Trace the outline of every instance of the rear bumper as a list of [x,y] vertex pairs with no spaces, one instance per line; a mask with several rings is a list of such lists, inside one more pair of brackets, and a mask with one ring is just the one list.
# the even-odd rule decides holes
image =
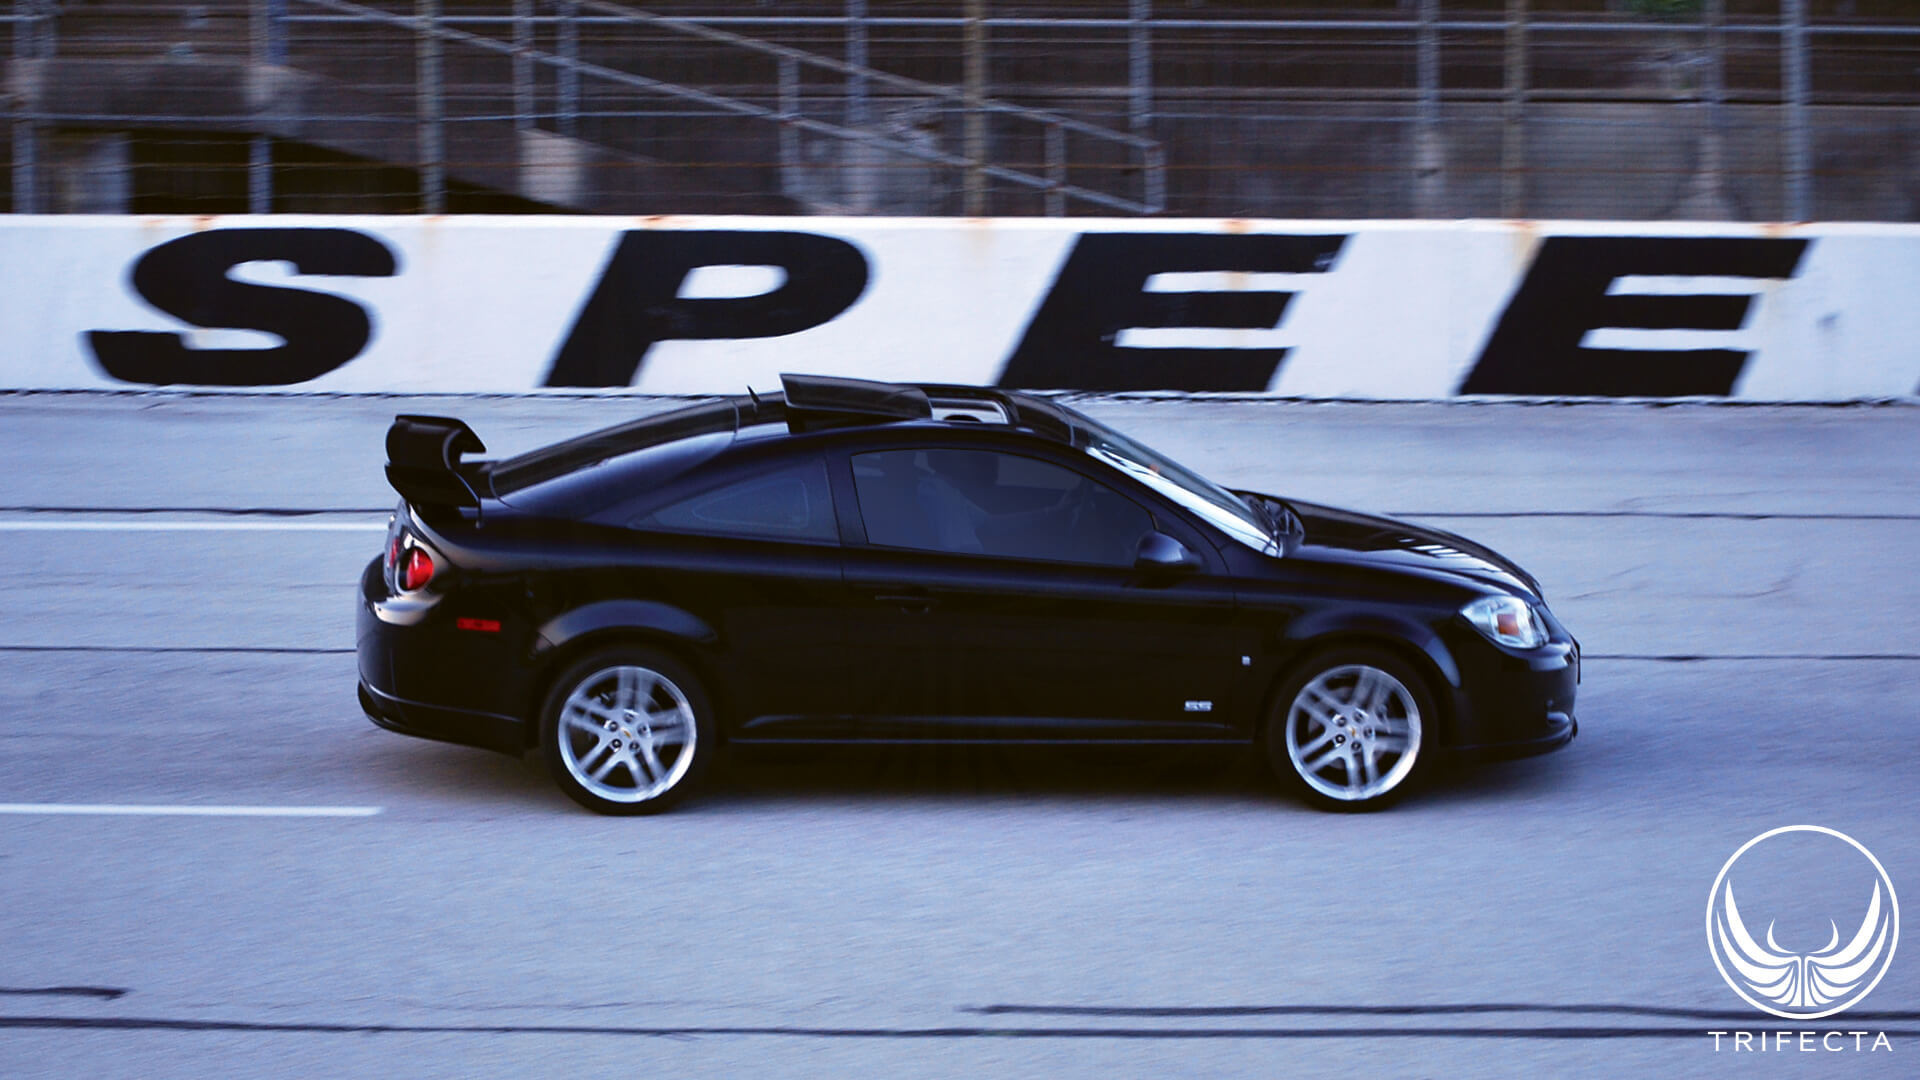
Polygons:
[[524,722],[515,718],[486,713],[448,708],[403,700],[383,693],[361,681],[358,686],[358,698],[363,711],[374,724],[386,730],[415,737],[493,750],[516,756],[523,753],[528,744]]
[[448,618],[426,607],[388,611],[385,619],[378,558],[364,572],[357,615],[358,700],[369,719],[384,729],[411,736],[495,750],[518,756],[531,744],[525,720],[496,710],[516,702],[514,677],[519,668],[510,648],[490,635],[462,634],[447,628]]

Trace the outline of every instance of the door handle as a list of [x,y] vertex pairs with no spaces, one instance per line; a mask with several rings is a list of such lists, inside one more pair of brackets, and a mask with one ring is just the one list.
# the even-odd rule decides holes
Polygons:
[[879,603],[896,605],[909,612],[924,613],[935,607],[935,601],[928,593],[916,591],[917,592],[877,594],[874,598]]

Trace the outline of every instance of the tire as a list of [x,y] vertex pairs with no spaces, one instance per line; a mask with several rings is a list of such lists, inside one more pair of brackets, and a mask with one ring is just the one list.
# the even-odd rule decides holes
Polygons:
[[671,655],[642,647],[618,647],[598,651],[567,667],[554,682],[542,709],[540,739],[543,759],[559,788],[580,805],[605,815],[654,814],[672,807],[697,789],[719,746],[710,700],[693,672]]
[[1430,776],[1437,754],[1439,716],[1430,685],[1412,665],[1386,649],[1371,647],[1341,647],[1314,654],[1292,671],[1279,688],[1263,734],[1270,765],[1283,784],[1317,808],[1346,812],[1361,812],[1387,808]]

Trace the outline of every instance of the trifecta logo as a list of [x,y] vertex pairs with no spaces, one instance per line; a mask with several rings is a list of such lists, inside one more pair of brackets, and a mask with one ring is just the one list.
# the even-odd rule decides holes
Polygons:
[[[1796,825],[1769,830],[1744,844],[1724,864],[1711,889],[1705,918],[1709,949],[1719,973],[1734,992],[1759,1011],[1788,1020],[1811,1021],[1839,1014],[1867,996],[1887,972],[1898,944],[1899,914],[1893,883],[1878,859],[1862,844],[1841,832],[1820,826]],[[1788,1031],[1710,1031],[1716,1051],[1852,1051],[1893,1049],[1886,1033],[1854,1030]]]

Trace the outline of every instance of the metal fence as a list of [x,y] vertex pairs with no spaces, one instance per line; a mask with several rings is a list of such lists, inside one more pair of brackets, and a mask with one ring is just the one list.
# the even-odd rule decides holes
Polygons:
[[604,0],[12,0],[5,81],[11,135],[2,158],[12,212],[465,212],[1079,214],[1323,217],[1533,217],[1920,220],[1920,6],[1909,0],[1013,0],[669,0],[641,7]]

